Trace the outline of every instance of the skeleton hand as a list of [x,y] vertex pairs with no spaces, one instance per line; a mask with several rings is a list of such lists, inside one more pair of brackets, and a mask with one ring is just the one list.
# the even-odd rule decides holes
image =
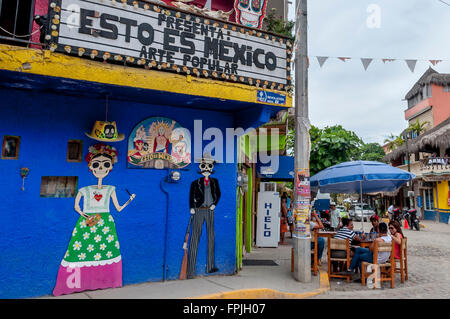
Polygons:
[[190,209],[190,214],[193,215],[195,214],[195,209],[193,208]]
[[214,210],[215,209],[215,205],[211,205],[210,208],[210,210]]
[[187,250],[187,245],[186,241],[183,245],[183,249],[186,250]]
[[131,201],[135,199],[134,198],[137,196],[134,194],[131,195],[129,200]]

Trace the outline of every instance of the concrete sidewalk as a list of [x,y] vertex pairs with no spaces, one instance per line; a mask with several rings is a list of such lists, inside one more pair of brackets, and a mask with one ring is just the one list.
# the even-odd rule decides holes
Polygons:
[[[214,276],[200,277],[189,280],[178,280],[162,282],[152,282],[125,286],[120,288],[90,291],[57,297],[45,296],[41,298],[60,299],[122,299],[126,298],[135,299],[170,299],[205,298],[262,299],[305,298],[317,295],[329,289],[328,277],[326,271],[322,271],[316,276],[312,276],[312,283],[299,283],[293,277],[291,271],[291,244],[272,248],[255,248],[252,252],[244,256],[244,260],[272,260],[278,265],[270,266],[244,266],[240,272],[234,275],[224,276]],[[290,244],[291,239],[286,240]]]

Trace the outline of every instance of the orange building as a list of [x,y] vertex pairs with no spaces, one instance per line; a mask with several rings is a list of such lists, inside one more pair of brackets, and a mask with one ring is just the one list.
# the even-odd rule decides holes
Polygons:
[[[424,132],[413,132],[409,135],[406,129],[402,134],[406,143],[386,155],[384,159],[399,168],[411,171],[416,177],[411,187],[403,187],[400,191],[396,203],[403,207],[412,205],[417,208],[425,219],[433,220],[447,223],[450,215],[450,131],[450,74],[439,73],[430,67],[419,79],[405,96],[408,107],[405,111],[405,118],[410,126],[417,123],[423,124]],[[414,191],[414,197],[408,198],[408,191]]]

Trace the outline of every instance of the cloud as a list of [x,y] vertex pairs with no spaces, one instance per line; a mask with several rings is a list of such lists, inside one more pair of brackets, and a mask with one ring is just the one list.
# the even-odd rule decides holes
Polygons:
[[[402,101],[405,95],[419,78],[431,65],[428,61],[418,61],[414,74],[410,70],[403,59],[414,59],[425,60],[434,59],[449,60],[450,44],[446,39],[444,30],[450,30],[450,8],[436,0],[427,1],[419,0],[360,0],[356,1],[340,0],[308,1],[308,53],[310,57],[309,80],[309,116],[312,124],[321,127],[338,124],[349,130],[353,131],[366,142],[377,142],[381,144],[390,133],[397,135],[408,126],[403,114],[407,108],[406,101]],[[366,21],[370,13],[366,10],[371,3],[380,7],[380,28],[369,28]],[[450,73],[450,61],[445,61],[432,68],[439,72]],[[365,72],[360,58],[375,58]],[[314,56],[330,56],[321,69]],[[345,63],[335,58],[341,56],[356,58]],[[401,60],[384,64],[381,58],[396,58]],[[294,19],[295,10],[290,8],[290,18]]]

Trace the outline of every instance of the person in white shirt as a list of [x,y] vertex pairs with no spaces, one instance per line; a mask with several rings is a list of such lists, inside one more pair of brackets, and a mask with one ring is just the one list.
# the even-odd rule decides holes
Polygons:
[[340,224],[341,220],[340,214],[340,210],[338,209],[336,209],[336,204],[333,202],[331,202],[330,205],[330,217],[331,215],[330,225],[333,230],[337,230]]
[[[350,265],[348,268],[348,270],[343,272],[345,274],[353,274],[357,266],[359,269],[359,273],[361,273],[361,263],[364,261],[369,263],[373,263],[373,253],[375,242],[386,242],[390,243],[392,241],[392,237],[388,233],[388,226],[384,223],[379,223],[379,229],[380,233],[378,238],[372,243],[369,249],[365,248],[358,248],[356,249]],[[378,255],[378,261],[377,259],[378,264],[384,263],[388,260],[390,256],[390,252],[379,252]]]
[[389,206],[388,211],[389,219],[392,220],[393,212],[396,207],[395,204],[391,204],[393,205]]

